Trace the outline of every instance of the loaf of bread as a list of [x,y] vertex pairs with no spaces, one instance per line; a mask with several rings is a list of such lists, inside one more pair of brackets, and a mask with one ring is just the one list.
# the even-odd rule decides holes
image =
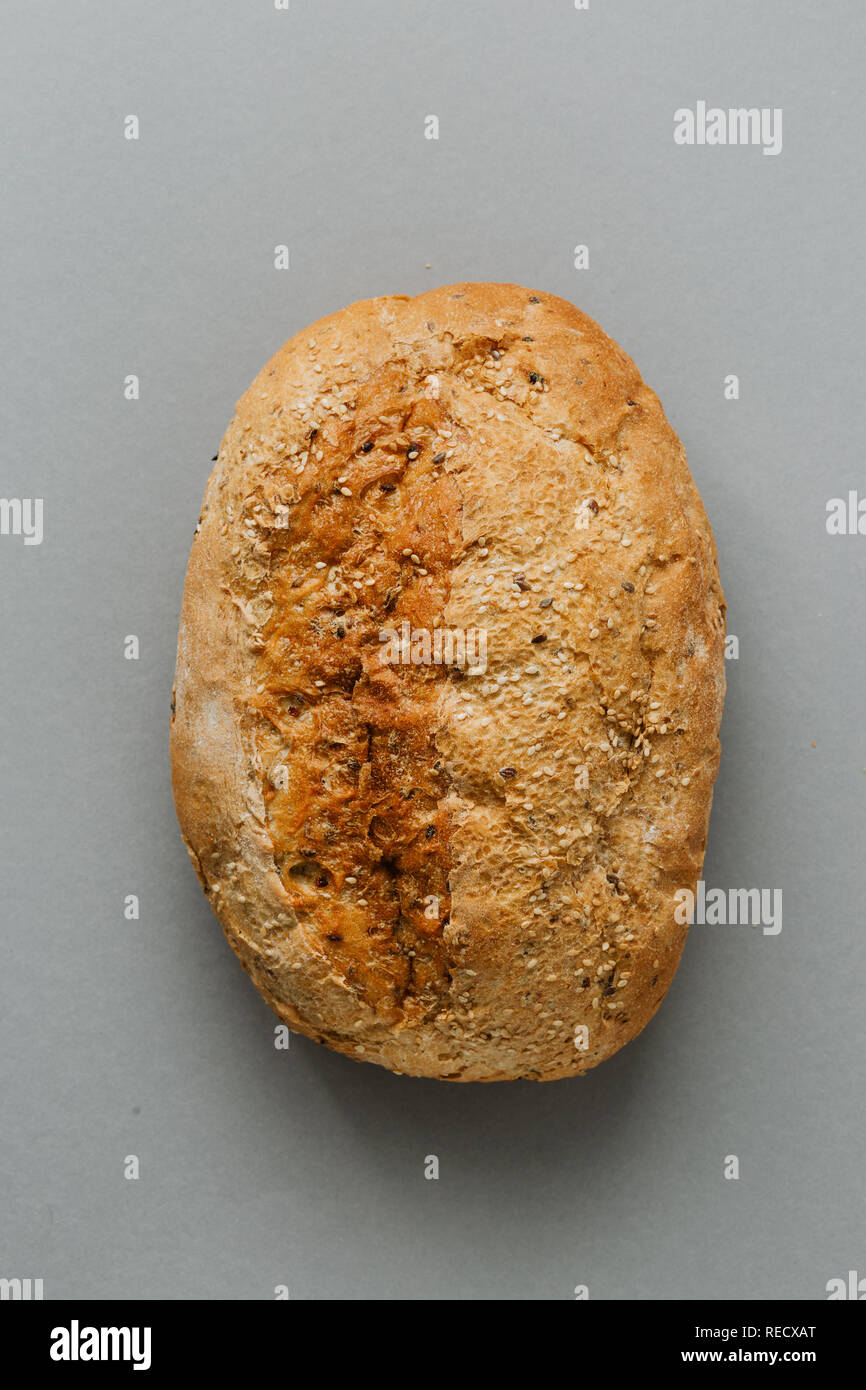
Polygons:
[[193,866],[236,954],[281,1021],[333,1049],[400,1073],[463,1081],[563,1078],[584,1071],[612,1054],[644,1027],[669,987],[686,937],[674,894],[699,878],[717,767],[724,686],[724,606],[712,534],[678,439],[632,361],[594,322],[561,298],[507,284],[471,283],[359,302],[297,334],[270,360],[238,405],[209,482],[188,568],[181,622],[171,738],[175,803]]

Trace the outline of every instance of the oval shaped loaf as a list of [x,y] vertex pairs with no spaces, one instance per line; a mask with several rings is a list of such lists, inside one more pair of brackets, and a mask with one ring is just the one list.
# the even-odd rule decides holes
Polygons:
[[594,322],[562,299],[507,284],[465,284],[357,303],[292,338],[266,366],[238,405],[211,475],[189,564],[181,622],[172,729],[173,780],[179,820],[197,873],[234,949],[268,1003],[290,1027],[351,1056],[405,1073],[456,1080],[553,1079],[585,1071],[640,1032],[669,988],[686,936],[675,894],[699,877],[718,757],[724,686],[724,607],[712,534],[679,441],[631,360]]

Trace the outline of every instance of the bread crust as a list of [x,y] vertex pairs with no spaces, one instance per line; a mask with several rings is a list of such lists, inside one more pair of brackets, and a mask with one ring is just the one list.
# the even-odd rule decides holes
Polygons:
[[[675,920],[676,890],[694,887],[701,869],[719,750],[718,734],[724,695],[724,605],[712,533],[678,439],[630,358],[589,318],[563,299],[508,284],[464,284],[359,302],[297,334],[270,361],[238,404],[209,481],[189,563],[181,619],[171,732],[172,775],[178,817],[195,870],[236,954],[280,1020],[342,1053],[404,1073],[456,1080],[554,1079],[580,1073],[609,1056],[643,1029],[671,984],[688,928]],[[412,632],[485,630],[488,669],[477,675],[448,664],[390,664],[380,634],[406,623]]]

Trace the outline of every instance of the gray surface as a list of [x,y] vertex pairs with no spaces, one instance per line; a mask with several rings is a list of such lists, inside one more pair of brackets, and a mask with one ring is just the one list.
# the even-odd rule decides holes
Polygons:
[[[46,1295],[268,1298],[284,1282],[294,1298],[569,1298],[579,1282],[596,1298],[822,1298],[827,1279],[866,1266],[863,1217],[863,579],[866,539],[827,536],[825,501],[863,483],[862,92],[855,58],[865,33],[860,0],[596,1],[582,14],[567,0],[404,3],[294,0],[287,16],[266,1],[55,3],[6,7],[2,255],[11,288],[2,412],[2,495],[45,497],[45,543],[0,537],[3,739],[0,1276],[44,1277]],[[748,928],[695,928],[670,996],[645,1036],[584,1080],[465,1087],[393,1077],[294,1038],[288,1055],[273,1051],[273,1018],[235,962],[198,888],[176,830],[167,767],[168,705],[183,571],[207,473],[235,400],[281,341],[316,317],[374,293],[419,290],[464,278],[513,280],[575,299],[633,354],[684,440],[716,533],[740,661],[729,664],[724,751],[704,875],[710,886],[783,888],[784,930],[773,939]],[[672,112],[698,100],[784,108],[784,150],[675,147]],[[124,894],[141,894],[141,921],[124,922]],[[122,378],[140,374],[142,400],[123,401]],[[273,246],[291,245],[292,270],[273,270]],[[590,244],[590,271],[571,268],[575,243]],[[741,401],[724,402],[722,380],[740,374]],[[122,119],[139,114],[141,141],[122,139]],[[126,633],[141,637],[140,662],[121,656]],[[140,1156],[140,1181],[123,1180],[124,1155]],[[422,138],[426,114],[440,115],[439,143]],[[738,1154],[741,1180],[723,1180],[723,1159]],[[441,1180],[424,1181],[423,1159],[438,1154]]]

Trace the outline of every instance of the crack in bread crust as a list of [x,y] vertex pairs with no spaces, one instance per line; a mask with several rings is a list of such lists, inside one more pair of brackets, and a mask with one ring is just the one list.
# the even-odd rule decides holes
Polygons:
[[[455,1079],[551,1078],[583,1072],[640,1032],[670,984],[686,933],[673,918],[674,893],[700,873],[714,779],[723,693],[724,606],[712,537],[680,444],[630,359],[573,305],[512,286],[467,285],[354,305],[297,336],[268,364],[238,406],[210,482],[189,569],[181,628],[172,747],[178,816],[202,881],[237,953],[281,1018],[332,1047],[396,1070]],[[411,632],[486,630],[487,670],[477,675],[447,664],[395,664],[381,635],[405,624]]]
[[297,500],[270,548],[271,614],[265,627],[253,706],[268,722],[259,742],[265,776],[264,799],[281,875],[295,914],[323,939],[334,968],[391,1025],[430,1017],[451,979],[441,931],[448,918],[449,826],[443,804],[449,787],[433,741],[439,688],[447,672],[443,666],[388,665],[379,633],[408,622],[414,630],[439,626],[460,541],[460,500],[453,481],[437,467],[431,439],[442,414],[408,391],[400,370],[390,364],[364,386],[351,421],[320,430],[300,473],[293,467]]

